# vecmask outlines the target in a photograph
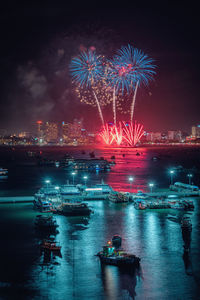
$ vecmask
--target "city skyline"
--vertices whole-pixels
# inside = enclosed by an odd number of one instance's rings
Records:
[[[1,32],[4,39],[4,46],[1,50],[2,68],[0,72],[1,79],[0,98],[0,128],[5,128],[9,130],[25,128],[30,131],[31,124],[39,119],[55,121],[64,120],[70,122],[75,118],[83,117],[88,128],[93,127],[96,131],[102,123],[94,117],[95,109],[79,102],[72,90],[68,67],[70,60],[82,50],[92,47],[99,53],[112,57],[116,49],[129,43],[142,49],[154,58],[157,66],[157,74],[154,81],[146,88],[138,91],[138,98],[135,109],[136,120],[144,125],[144,129],[154,131],[158,128],[162,131],[170,129],[177,130],[181,128],[185,131],[190,131],[191,125],[199,123],[199,117],[198,82],[199,78],[198,65],[198,53],[199,48],[196,38],[198,30],[198,24],[195,18],[195,8],[192,4],[189,8],[175,4],[171,5],[166,3],[162,9],[161,4],[150,4],[143,7],[138,4],[130,6],[101,8],[98,11],[90,6],[79,7],[74,11],[75,5],[70,7],[63,3],[56,5],[52,2],[48,6],[35,4],[19,6],[13,3],[11,11],[8,3],[1,12],[2,27]],[[112,114],[105,108],[104,114],[108,121],[112,120]],[[122,114],[119,119],[126,121],[127,116]]]

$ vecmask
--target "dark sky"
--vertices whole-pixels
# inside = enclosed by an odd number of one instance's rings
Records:
[[[68,68],[71,57],[79,53],[79,48],[95,46],[97,53],[111,57],[118,48],[129,43],[142,50],[155,60],[157,74],[154,81],[146,88],[140,88],[137,96],[135,112],[135,118],[144,125],[147,131],[161,131],[179,129],[189,132],[192,125],[200,122],[199,79],[199,55],[200,49],[199,42],[199,11],[194,1],[189,1],[186,6],[183,1],[175,1],[176,3],[165,1],[132,1],[128,4],[124,1],[117,3],[94,1],[90,3],[83,0],[81,6],[78,1],[64,2],[59,1],[41,1],[42,3],[27,1],[25,3],[9,1],[0,8],[0,30],[1,36],[0,59],[0,129],[5,128],[9,131],[30,130],[35,121],[39,119],[53,121],[71,121],[75,118],[83,116],[86,127],[93,128],[100,126],[96,109],[80,103],[72,91]],[[111,107],[107,107],[104,112],[108,121],[112,120]],[[118,116],[122,119],[127,119],[127,116]]]

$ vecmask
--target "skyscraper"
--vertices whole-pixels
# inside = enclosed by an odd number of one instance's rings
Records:
[[[199,138],[200,138],[200,125],[196,125],[198,126],[192,126],[192,137]]]
[[[42,138],[44,136],[43,123],[41,120],[38,120],[36,123],[37,127],[36,131],[36,135],[38,138]]]
[[[58,138],[58,125],[56,123],[50,122],[46,122],[45,125],[45,138],[46,142],[53,142],[53,143],[57,142]]]

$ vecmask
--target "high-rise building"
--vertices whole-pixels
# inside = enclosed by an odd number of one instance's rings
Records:
[[[68,142],[73,141],[73,140],[78,139],[85,135],[86,130],[83,127],[83,123],[82,118],[81,120],[75,119],[74,119],[73,123],[68,123],[63,121],[62,124],[62,138],[64,142]]]
[[[45,141],[48,142],[57,142],[58,138],[58,125],[56,123],[50,122],[46,122],[45,125]]]
[[[67,123],[63,121],[62,124],[62,138],[64,142],[68,142],[70,140],[71,136],[70,134],[71,130],[71,125],[72,125],[71,123]]]
[[[180,142],[182,139],[182,132],[179,130],[170,130],[172,131],[168,131],[168,140],[175,141],[176,141]]]
[[[200,138],[200,125],[196,125],[198,126],[192,126],[192,137],[196,138]]]
[[[77,138],[81,137],[82,134],[83,120],[81,119],[82,120],[74,119],[71,129],[71,134],[72,136]]]
[[[161,132],[148,132],[150,133],[146,133],[146,140],[149,141],[153,142],[158,141],[160,141],[162,136]]]
[[[37,126],[36,135],[38,138],[42,138],[44,135],[43,122],[40,120],[39,119],[36,123]]]

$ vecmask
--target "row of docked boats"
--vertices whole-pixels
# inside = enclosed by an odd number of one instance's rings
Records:
[[[38,194],[39,196],[44,195],[46,199],[48,199],[52,201],[56,201],[58,198],[58,202],[61,198],[64,200],[75,197],[78,199],[85,200],[102,200],[106,199],[111,192],[113,192],[112,188],[108,185],[103,183],[99,184],[96,184],[96,185],[92,187],[88,187],[84,185],[80,184],[75,185],[69,184],[63,185],[59,187],[52,185],[47,186],[49,187],[43,187],[36,193],[36,197]]]
[[[47,188],[42,188],[35,194],[34,199],[34,208],[42,212],[51,212],[68,216],[82,216],[89,215],[92,211],[90,207],[89,207],[87,203],[83,202],[84,198],[80,196],[85,194],[79,187],[71,185],[67,185],[62,187],[59,191],[52,186]],[[105,197],[105,192],[102,192],[103,189],[97,188],[98,191],[101,190],[101,196],[104,195]],[[94,195],[97,196],[99,195]]]
[[[180,198],[174,199],[162,199],[164,200],[154,199],[151,198],[143,199],[138,198],[134,200],[134,206],[135,208],[140,210],[151,209],[167,209],[186,210],[194,210],[194,204],[192,200],[190,199],[178,199]]]
[[[70,202],[70,201],[65,202],[61,202],[53,203],[49,200],[43,199],[37,196],[34,201],[34,208],[38,210],[43,213],[46,212],[51,212],[56,214],[60,214],[68,216],[80,216],[91,215],[89,214],[93,211],[92,210],[87,204],[88,203],[83,203],[79,201]]]

